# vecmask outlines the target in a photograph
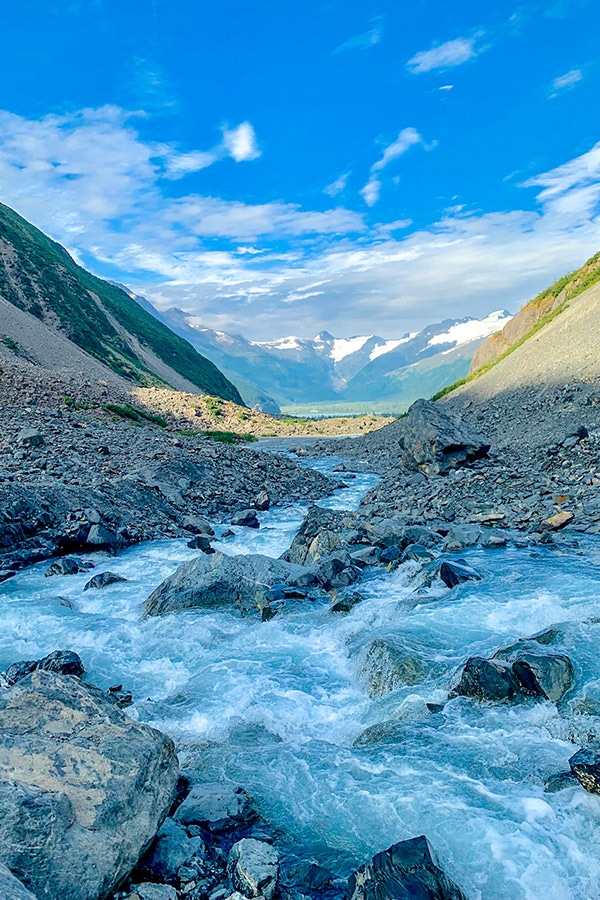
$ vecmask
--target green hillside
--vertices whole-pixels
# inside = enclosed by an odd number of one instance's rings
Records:
[[[202,391],[241,404],[242,400],[237,389],[214,364],[201,355],[188,343],[147,312],[120,288],[93,275],[75,263],[64,248],[49,238],[8,207],[0,203],[0,296],[16,306],[59,330],[76,344],[126,379],[143,385],[165,383],[152,372],[151,365],[136,348],[136,342]]]

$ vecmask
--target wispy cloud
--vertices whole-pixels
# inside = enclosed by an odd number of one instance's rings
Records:
[[[333,198],[337,196],[344,191],[351,173],[347,172],[342,174],[330,184],[326,187],[325,187],[323,192],[327,195]]]
[[[382,157],[371,166],[369,179],[360,192],[366,204],[371,207],[378,201],[381,189],[381,182],[379,174],[389,163],[403,155],[413,146],[423,143],[423,139],[416,129],[409,127],[400,132],[397,139],[385,148]]]
[[[373,28],[367,31],[354,36],[337,47],[332,51],[334,55],[350,50],[357,49],[368,49],[380,43],[383,35],[383,17],[378,16],[372,20]]]
[[[208,167],[221,160],[230,157],[237,162],[250,161],[261,156],[254,129],[249,122],[244,122],[232,130],[224,126],[222,140],[209,151],[202,151],[180,152],[174,146],[163,145],[159,154],[164,161],[166,178],[177,179]]]
[[[573,88],[583,79],[583,74],[581,69],[572,69],[563,75],[558,77],[553,80],[550,94],[549,95],[550,99],[554,99],[560,94]]]
[[[461,65],[478,56],[485,48],[476,44],[485,33],[480,30],[469,37],[462,37],[432,46],[429,50],[419,51],[407,62],[407,67],[412,74],[420,74],[439,69],[447,69]]]

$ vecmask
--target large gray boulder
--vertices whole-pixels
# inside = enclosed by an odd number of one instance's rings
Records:
[[[267,900],[272,900],[276,890],[279,874],[279,856],[277,850],[271,845],[263,841],[250,838],[244,838],[233,845],[228,858],[227,870],[234,888],[246,898],[254,898],[263,897]]]
[[[365,682],[369,695],[374,698],[379,697],[396,690],[405,685],[413,685],[423,681],[427,673],[424,665],[418,658],[391,640],[380,638],[372,641],[366,650],[360,669],[360,673]]]
[[[0,864],[0,897],[3,900],[36,900],[36,897],[28,890],[24,886],[1,862]]]
[[[465,900],[464,895],[457,886],[436,864],[433,858],[430,846],[425,836],[420,836],[399,843],[374,856],[371,862],[360,868],[349,878],[348,900]]]
[[[258,816],[252,798],[239,786],[216,783],[205,783],[194,786],[184,801],[175,812],[174,819],[183,826],[198,825],[208,831],[216,833],[232,830],[241,824],[247,824],[256,820]]]
[[[103,691],[69,676],[38,670],[20,679],[14,686],[0,693],[0,859],[42,900],[97,900],[106,896],[131,870],[152,839],[174,800],[179,769],[173,741],[152,728],[130,720]]]
[[[350,513],[311,506],[304,520],[289,549],[280,557],[289,562],[308,566],[330,553],[348,548],[348,539],[353,529],[353,524],[349,518]]]
[[[459,681],[451,694],[474,697],[486,701],[521,701],[531,698],[543,699],[558,702],[573,687],[574,677],[574,669],[570,659],[566,654],[531,651],[526,648],[514,652],[498,651],[492,659],[477,657],[468,658]]]
[[[411,406],[406,417],[403,438],[406,462],[433,474],[443,473],[487,455],[491,445],[459,416],[449,413],[441,404],[421,399]]]
[[[171,612],[192,608],[216,609],[235,607],[243,614],[262,609],[267,602],[267,595],[272,585],[282,583],[296,583],[306,571],[303,567],[257,554],[250,555],[228,556],[219,551],[209,556],[204,555],[184,563],[151,594],[146,603],[144,616],[160,616]]]

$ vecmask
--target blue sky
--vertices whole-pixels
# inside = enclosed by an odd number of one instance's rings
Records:
[[[481,4],[470,0],[416,0],[411,4],[354,0],[222,0],[213,4],[202,0],[21,0],[3,10],[3,48],[0,64],[0,197],[64,245],[88,268],[131,285],[160,307],[180,306],[212,326],[264,340],[292,333],[309,337],[324,327],[340,336],[374,332],[390,338],[449,316],[482,315],[501,306],[515,309],[541,288],[600,249],[600,124],[598,120],[600,5],[592,0]]]

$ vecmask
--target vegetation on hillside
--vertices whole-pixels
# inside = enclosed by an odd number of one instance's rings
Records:
[[[186,341],[174,333],[145,310],[122,289],[93,275],[75,263],[64,248],[50,239],[8,207],[0,203],[0,248],[5,251],[0,257],[0,295],[16,306],[59,329],[76,344],[125,378],[143,385],[162,383],[121,332],[125,331],[172,369],[201,390],[238,403],[242,402],[237,390],[212,362],[203,357]]]

